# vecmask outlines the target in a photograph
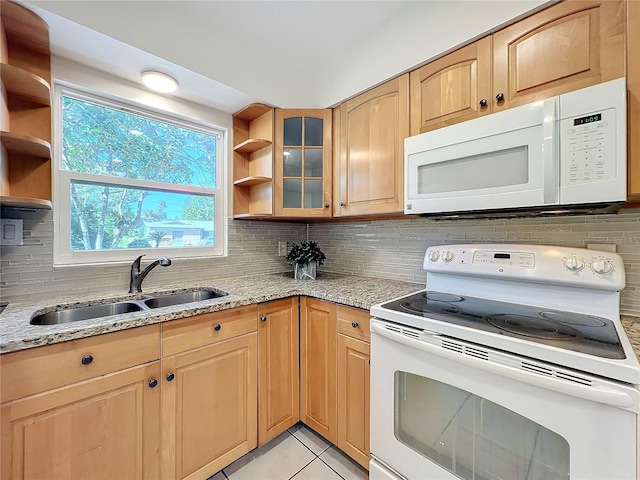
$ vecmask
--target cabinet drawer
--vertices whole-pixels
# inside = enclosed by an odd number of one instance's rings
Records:
[[[347,336],[367,342],[370,342],[370,311],[342,305],[338,305],[338,332]]]
[[[158,359],[160,355],[160,325],[150,325],[111,333],[10,353],[0,356],[0,402],[5,402],[55,388]]]
[[[162,327],[162,353],[163,357],[210,344],[257,330],[257,304],[248,306],[200,315],[165,323]]]

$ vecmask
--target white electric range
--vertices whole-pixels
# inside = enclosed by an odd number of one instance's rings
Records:
[[[638,475],[638,414],[640,410],[640,366],[622,327],[619,315],[619,293],[625,286],[624,264],[619,254],[554,246],[477,244],[429,247],[423,265],[427,273],[427,290],[371,307],[371,356],[371,478],[441,479],[446,478],[481,479],[587,478],[636,479]]]

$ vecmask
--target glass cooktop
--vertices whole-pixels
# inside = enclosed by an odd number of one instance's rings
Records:
[[[430,291],[414,294],[382,305],[383,308],[485,331],[560,348],[611,359],[622,359],[626,358],[613,322],[606,318],[478,298]]]

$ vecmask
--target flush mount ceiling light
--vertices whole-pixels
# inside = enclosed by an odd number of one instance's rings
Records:
[[[163,93],[171,93],[177,89],[178,83],[174,78],[166,74],[155,71],[144,71],[141,75],[143,84],[152,90]]]

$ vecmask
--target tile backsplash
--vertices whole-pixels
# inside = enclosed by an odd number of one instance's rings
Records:
[[[328,271],[397,279],[425,284],[426,274],[422,269],[424,253],[428,246],[443,244],[478,243],[508,243],[543,244],[586,248],[587,244],[615,244],[618,252],[624,259],[627,285],[621,294],[621,313],[640,316],[640,209],[625,209],[618,215],[549,217],[541,218],[496,219],[443,221],[414,217],[398,220],[375,220],[347,223],[315,224],[310,226],[309,237],[318,242],[328,258],[322,269]]]
[[[24,245],[18,247],[0,246],[0,297],[3,301],[20,302],[29,301],[36,295],[40,299],[68,294],[72,292],[80,294],[99,293],[123,293],[128,292],[130,264],[60,267],[53,267],[53,227],[52,212],[20,212],[20,217],[24,219]],[[144,281],[144,289],[161,288],[163,283],[190,282],[209,282],[221,278],[236,277],[259,273],[272,273],[291,270],[283,257],[277,257],[278,241],[284,240],[290,242],[303,240],[307,234],[305,224],[270,222],[230,221],[228,228],[228,256],[221,258],[175,259],[170,268],[156,268]],[[151,251],[144,261],[154,259]]]
[[[353,222],[321,223],[308,225],[309,238],[318,242],[328,258],[321,270],[342,273],[388,278],[424,284],[426,275],[422,268],[423,256],[427,246],[452,243],[525,243],[584,247],[588,244],[614,244],[625,263],[627,286],[621,295],[621,312],[627,314],[640,316],[640,209],[627,209],[618,215],[478,220],[438,221],[416,217],[393,220],[372,220]],[[20,213],[24,221],[24,247],[4,246],[0,248],[0,297],[3,301],[28,302],[36,295],[40,299],[68,294],[72,291],[78,293],[122,293],[128,290],[129,264],[53,268],[53,224],[51,212]],[[163,283],[190,282],[210,282],[220,278],[285,271],[290,270],[283,257],[277,257],[278,241],[299,241],[306,238],[306,225],[298,223],[236,221],[229,220],[229,256],[222,258],[175,260],[171,268],[155,270],[145,281],[145,288],[161,288]]]

